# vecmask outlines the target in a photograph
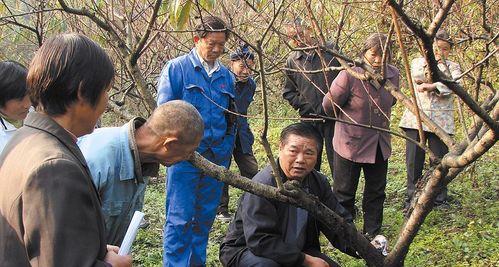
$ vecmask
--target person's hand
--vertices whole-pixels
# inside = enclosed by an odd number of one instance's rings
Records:
[[[118,255],[119,249],[119,247],[110,245],[107,245],[107,253],[105,257],[104,261],[110,264],[114,267],[131,267],[132,265],[132,259],[131,255]]]
[[[311,256],[307,254],[305,254],[305,258],[303,262],[303,266],[310,267],[329,267],[329,264],[324,260],[320,258]]]
[[[416,79],[415,82],[417,85],[424,83],[425,81],[421,79]]]
[[[436,88],[435,84],[429,83],[421,83],[416,86],[416,89],[420,92],[430,92],[436,89]]]

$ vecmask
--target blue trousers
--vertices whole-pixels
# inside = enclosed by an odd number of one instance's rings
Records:
[[[202,175],[200,171],[187,161],[183,161],[172,166],[167,169],[166,202],[166,222],[164,227],[163,244],[163,267],[200,266],[205,266],[206,258],[206,249],[208,240],[209,232],[212,226],[220,200],[223,184],[214,178]],[[229,165],[229,159],[225,162],[217,163],[226,167]]]

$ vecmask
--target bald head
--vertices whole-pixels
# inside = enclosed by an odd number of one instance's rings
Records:
[[[193,105],[181,100],[172,100],[157,107],[149,118],[146,123],[154,132],[162,136],[176,136],[181,144],[191,144],[199,142],[203,135],[204,128],[204,124],[200,114]]]

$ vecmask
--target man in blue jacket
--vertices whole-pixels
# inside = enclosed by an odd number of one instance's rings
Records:
[[[203,139],[197,151],[203,156],[214,163],[225,167],[229,166],[235,138],[235,117],[225,110],[234,110],[234,76],[218,60],[224,50],[225,44],[229,36],[229,31],[224,23],[220,18],[212,16],[203,16],[200,23],[196,26],[195,47],[187,54],[169,61],[163,70],[159,79],[158,90],[158,105],[176,99],[183,99],[195,106],[201,115],[205,126]],[[223,184],[215,179],[202,174],[201,171],[185,160],[172,166],[167,169],[166,203],[166,222],[164,227],[163,254],[163,266],[205,266],[208,237],[220,200]]]
[[[230,55],[230,66],[231,70],[236,77],[235,92],[236,90],[235,101],[237,112],[243,115],[247,115],[249,106],[253,100],[256,88],[256,84],[251,75],[251,69],[254,65],[254,55],[245,43]],[[249,126],[247,117],[237,116],[237,131],[234,151],[233,152],[233,157],[239,169],[241,175],[248,178],[252,178],[258,171],[258,165],[256,159],[253,154],[252,146],[254,142],[254,137]],[[218,210],[217,219],[223,221],[230,221],[231,217],[228,210],[229,198],[228,185],[224,184],[221,201]]]
[[[96,129],[93,133],[79,138],[78,144],[86,160],[92,175],[92,180],[100,195],[106,227],[106,237],[108,244],[120,246],[136,209],[140,211],[143,207],[145,191],[149,178],[157,175],[160,164],[167,166],[186,159],[193,153],[200,143],[203,133],[203,124],[201,116],[192,105],[184,101],[176,100],[158,106],[147,120],[137,117],[121,127],[108,127]]]

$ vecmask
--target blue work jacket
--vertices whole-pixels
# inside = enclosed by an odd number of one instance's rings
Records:
[[[142,210],[146,185],[148,180],[147,176],[156,176],[159,167],[159,163],[141,163],[135,140],[135,129],[141,126],[146,121],[141,118],[135,118],[121,127],[109,127],[96,129],[93,133],[83,136],[78,139],[77,143],[82,153],[86,160],[90,170],[93,182],[97,189],[102,201],[102,209],[106,224],[106,234],[108,243],[120,245],[135,210]]]
[[[248,115],[248,108],[253,99],[255,92],[256,88],[256,84],[252,78],[249,78],[247,81],[243,82],[240,81],[236,82],[236,95],[235,99],[236,105],[238,112],[244,115]],[[242,153],[247,154],[252,154],[252,146],[254,142],[254,136],[250,128],[248,123],[248,119],[245,117],[238,116],[237,121],[237,135],[241,148]]]
[[[209,160],[219,164],[230,159],[234,147],[236,126],[229,127],[226,118],[226,114],[224,110],[229,108],[229,102],[234,101],[235,93],[234,87],[235,83],[235,79],[231,72],[225,67],[221,65],[219,70],[215,71],[210,78],[200,61],[195,48],[188,54],[175,58],[167,63],[160,76],[158,84],[158,92],[157,103],[159,105],[172,100],[184,100],[194,105],[202,117],[204,122],[204,133],[203,138],[197,151],[201,154],[211,151],[215,158]]]

